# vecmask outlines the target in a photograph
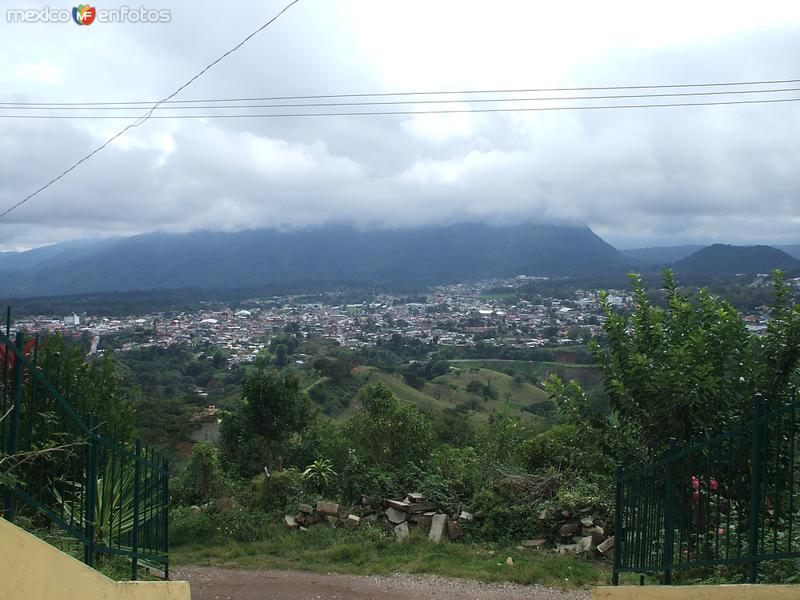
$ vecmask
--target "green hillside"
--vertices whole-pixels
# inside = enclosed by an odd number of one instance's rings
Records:
[[[502,410],[527,422],[540,422],[553,416],[553,406],[545,391],[535,385],[492,369],[453,367],[450,373],[435,378],[425,383],[421,389],[408,385],[400,375],[383,372],[373,367],[360,366],[353,369],[352,378],[347,385],[337,386],[325,379],[316,380],[311,390],[312,399],[328,398],[340,396],[340,401],[326,404],[331,414],[330,407],[339,407],[332,416],[343,419],[358,406],[360,393],[365,386],[383,383],[400,399],[413,403],[426,412],[456,412],[464,414],[476,423],[485,422],[490,414]]]

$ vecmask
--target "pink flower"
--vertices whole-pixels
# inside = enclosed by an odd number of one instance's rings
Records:
[[[723,528],[719,528],[718,531],[718,533],[720,536],[725,535],[725,530]]]
[[[692,487],[696,490],[700,489],[699,488],[699,480],[695,477],[693,475],[692,480]]]
[[[697,500],[699,496],[699,492],[698,491],[694,491],[693,494],[693,499]]]
[[[712,478],[710,480],[710,489],[713,490],[717,490],[718,486],[718,483],[716,479]]]

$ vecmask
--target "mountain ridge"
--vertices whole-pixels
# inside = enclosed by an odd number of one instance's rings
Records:
[[[402,230],[363,231],[343,225],[293,231],[253,230],[230,233],[205,231],[182,234],[155,233],[98,242],[92,246],[66,250],[8,278],[4,297],[193,287],[212,288],[244,288],[298,281],[441,283],[520,275],[573,276],[603,273],[623,273],[631,267],[629,261],[587,227],[527,224],[498,226],[465,224]]]

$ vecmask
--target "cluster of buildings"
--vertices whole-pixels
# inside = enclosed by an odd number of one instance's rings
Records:
[[[288,296],[252,299],[239,303],[240,308],[221,307],[192,312],[160,313],[116,318],[77,314],[59,318],[39,316],[21,320],[15,325],[30,331],[48,331],[89,337],[92,349],[97,349],[99,338],[113,335],[122,351],[145,347],[168,347],[175,344],[224,349],[233,363],[254,361],[273,337],[289,329],[305,338],[324,338],[334,340],[344,347],[359,348],[395,338],[414,338],[447,346],[470,346],[478,343],[529,348],[552,344],[571,344],[584,342],[599,333],[604,319],[597,290],[576,289],[569,299],[517,294],[517,287],[529,283],[523,278],[439,286],[429,289],[427,294],[411,299],[399,295],[383,294],[361,303],[349,304],[309,301],[309,297]],[[630,308],[632,300],[627,292],[611,290],[608,301],[621,309]],[[748,315],[748,324],[756,330],[763,324],[758,316]]]

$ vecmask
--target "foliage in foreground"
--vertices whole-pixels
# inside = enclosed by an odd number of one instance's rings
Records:
[[[172,559],[175,564],[217,565],[226,567],[296,569],[324,572],[389,575],[396,572],[427,573],[486,581],[509,581],[524,584],[534,583],[567,588],[608,583],[608,570],[605,564],[547,552],[516,550],[513,546],[460,544],[451,543],[435,544],[414,533],[405,544],[396,543],[391,535],[377,528],[340,529],[318,526],[305,531],[291,531],[272,523],[257,522],[255,528],[257,535],[246,534],[247,541],[238,541],[237,536],[214,531],[215,525],[209,525],[209,536],[217,535],[216,543],[190,543],[173,548]],[[180,516],[172,527],[180,540],[183,534]],[[513,558],[514,566],[504,564],[508,556]]]

